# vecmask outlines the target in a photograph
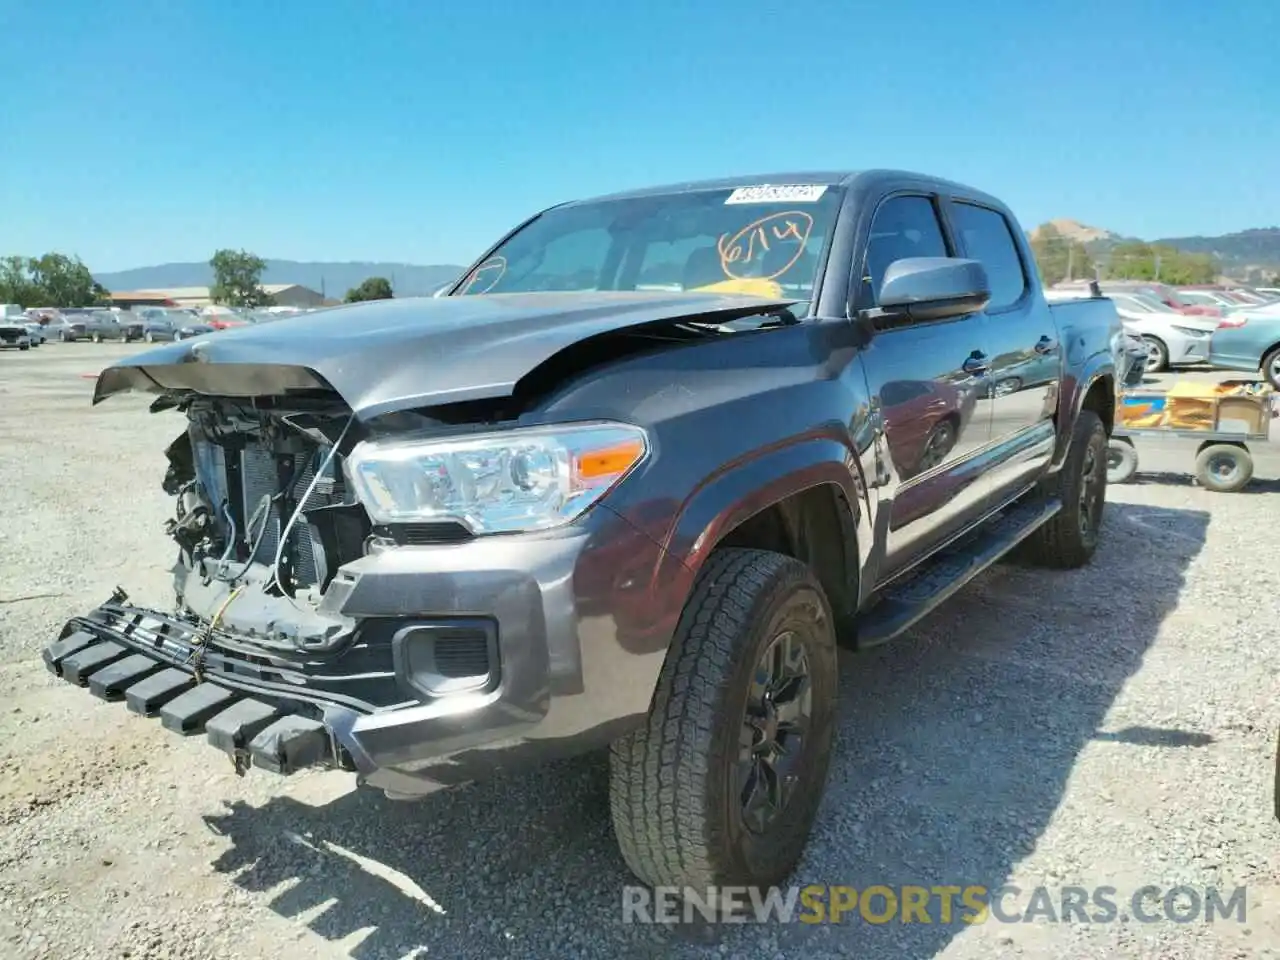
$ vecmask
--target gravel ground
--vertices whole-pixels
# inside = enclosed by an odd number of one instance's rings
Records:
[[[621,887],[629,881],[610,836],[603,762],[593,757],[472,786],[406,806],[354,788],[346,774],[235,777],[221,755],[48,677],[38,653],[64,619],[97,604],[120,582],[138,598],[165,602],[169,550],[160,526],[170,507],[159,487],[165,445],[181,426],[171,414],[149,416],[140,398],[122,397],[91,410],[89,373],[134,347],[85,344],[0,355],[0,686],[0,955],[18,957],[551,957],[1140,957],[1163,958],[1280,956],[1280,831],[1270,812],[1280,614],[1273,544],[1280,459],[1268,450],[1248,492],[1215,496],[1187,482],[1192,450],[1185,445],[1143,445],[1140,482],[1112,489],[1104,545],[1091,568],[1062,576],[1005,565],[991,571],[897,645],[842,661],[840,741],[823,812],[796,882],[854,885],[1114,886],[1120,906],[1141,885],[1248,888],[1247,922],[997,923],[868,924],[852,917],[840,925],[658,926],[621,923]]]

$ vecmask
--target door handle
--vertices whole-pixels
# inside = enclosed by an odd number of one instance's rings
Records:
[[[963,372],[973,375],[978,375],[986,372],[990,369],[990,365],[986,359],[986,355],[979,351],[975,351],[962,363],[962,368]]]
[[[1042,355],[1048,354],[1057,349],[1058,343],[1047,336],[1041,337],[1035,346],[1035,352]]]

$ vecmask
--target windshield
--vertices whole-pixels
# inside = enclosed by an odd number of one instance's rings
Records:
[[[1140,293],[1135,293],[1127,295],[1133,300],[1144,307],[1154,312],[1171,313],[1176,312],[1166,304],[1150,294]]]
[[[465,277],[455,295],[549,291],[693,290],[810,299],[820,259],[840,203],[841,190],[823,185],[773,187],[773,194],[761,197],[758,187],[689,192],[575,204],[546,211],[509,238]]]
[[[1204,292],[1183,290],[1178,292],[1179,299],[1192,304],[1198,304],[1215,306],[1219,305],[1219,301],[1212,295]]]

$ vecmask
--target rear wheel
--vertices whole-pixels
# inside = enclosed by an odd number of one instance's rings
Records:
[[[1062,509],[1027,538],[1024,552],[1030,561],[1046,567],[1072,569],[1086,565],[1096,552],[1104,509],[1107,483],[1108,437],[1099,415],[1091,410],[1082,410],[1077,418],[1065,464],[1052,482],[1056,484],[1055,492],[1062,502]]]
[[[1228,443],[1206,444],[1199,452],[1196,459],[1196,476],[1201,485],[1216,492],[1235,492],[1243,488],[1253,476],[1254,464],[1249,452],[1244,446]]]
[[[97,343],[101,343],[103,339],[101,334],[95,332],[91,338],[92,342]]]
[[[1147,348],[1147,361],[1143,372],[1156,373],[1164,370],[1168,367],[1169,358],[1167,346],[1158,338],[1144,335],[1143,340]]]
[[[759,550],[727,549],[713,553],[697,580],[664,664],[646,725],[611,746],[611,817],[623,857],[636,876],[650,885],[697,888],[725,885],[764,887],[781,882],[795,869],[807,841],[825,785],[835,725],[837,661],[832,614],[819,582],[805,565],[785,555]]]

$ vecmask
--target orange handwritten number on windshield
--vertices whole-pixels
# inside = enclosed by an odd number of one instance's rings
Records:
[[[795,252],[786,263],[769,275],[753,279],[773,279],[787,272],[801,256],[813,225],[813,217],[802,211],[785,211],[762,217],[748,224],[734,234],[722,234],[717,241],[717,247],[723,272],[732,279],[751,279],[736,272],[735,264],[750,264],[761,251],[771,251],[770,235],[777,241],[795,241]]]
[[[477,294],[487,293],[495,287],[505,273],[507,266],[506,258],[500,256],[494,256],[477,267],[461,292],[464,295],[473,293],[473,288],[483,275],[487,273],[492,274],[492,278],[482,290],[476,291]]]

